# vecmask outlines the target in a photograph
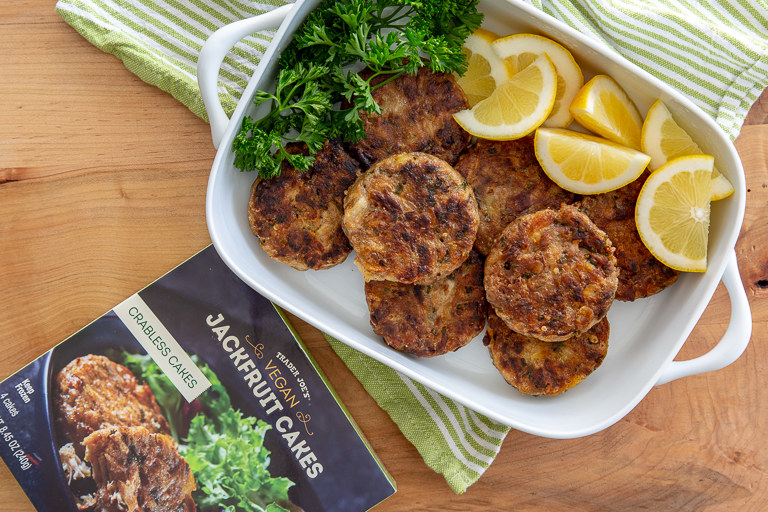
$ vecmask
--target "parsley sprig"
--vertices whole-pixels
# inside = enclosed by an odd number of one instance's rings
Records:
[[[477,0],[339,0],[325,0],[309,15],[280,59],[275,92],[258,91],[253,99],[256,105],[267,103],[270,112],[260,119],[244,117],[240,132],[234,139],[235,165],[242,171],[258,171],[261,176],[267,178],[279,175],[284,160],[297,169],[306,170],[325,141],[332,138],[354,141],[365,136],[360,112],[377,113],[381,110],[371,94],[375,89],[405,73],[414,74],[424,65],[436,72],[465,72],[467,63],[461,48],[466,37],[481,25],[482,15],[477,10]],[[309,155],[288,153],[285,145],[292,141],[305,142]]]

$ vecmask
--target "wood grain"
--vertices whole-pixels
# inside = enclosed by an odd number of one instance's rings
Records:
[[[7,376],[209,243],[204,210],[206,180],[214,156],[208,126],[167,94],[140,81],[119,60],[94,48],[56,15],[52,2],[41,0],[5,0],[0,3],[0,269],[0,379]],[[399,486],[398,493],[375,509],[383,512],[497,510],[536,511],[616,511],[641,510],[708,511],[763,510],[768,498],[768,447],[763,432],[767,424],[768,354],[768,250],[768,93],[764,93],[749,114],[736,145],[745,167],[748,191],[744,223],[736,249],[754,320],[752,341],[741,359],[723,370],[687,378],[654,388],[630,414],[603,432],[581,439],[551,440],[511,431],[491,468],[461,497],[453,494],[441,476],[431,471],[389,418],[367,394],[316,329],[295,318],[293,322]],[[716,344],[729,322],[730,302],[721,285],[679,356],[681,360],[698,355]],[[0,509],[11,512],[31,512],[33,508],[5,466],[0,464]]]

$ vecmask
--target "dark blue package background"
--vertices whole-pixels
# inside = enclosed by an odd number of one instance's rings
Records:
[[[296,483],[289,492],[292,501],[306,511],[350,512],[367,510],[393,493],[394,488],[299,344],[271,303],[243,283],[223,263],[213,247],[209,247],[141,291],[139,295],[189,355],[195,354],[213,370],[226,388],[235,406],[245,414],[263,419],[273,427],[267,433],[265,445],[272,453],[269,469],[272,476],[284,476]],[[0,453],[40,512],[75,511],[71,504],[63,506],[61,493],[69,494],[58,461],[54,429],[50,428],[50,396],[43,400],[38,396],[13,422],[24,426],[25,446],[43,447],[44,462],[25,472],[16,467],[0,435]],[[25,378],[34,379],[35,388],[48,392],[51,376],[75,357],[89,353],[107,353],[117,347],[144,353],[135,339],[114,314],[110,313],[91,324],[38,360],[0,384],[3,393]],[[293,409],[274,384],[267,380],[285,409],[268,415],[254,396],[205,319],[222,315],[231,335],[237,336],[246,348],[245,337],[264,345],[264,359],[252,358],[266,380],[269,371],[265,365],[278,368],[289,383],[296,405]],[[273,426],[279,416],[290,416],[294,422],[290,431],[300,431],[299,441],[304,440],[324,468],[316,478],[309,478],[290,449],[289,443]],[[274,356],[279,351],[290,360],[306,383],[311,398],[304,398],[288,368]],[[311,418],[305,425],[297,420],[298,411]],[[7,411],[0,407],[0,416],[7,421]]]
[[[62,498],[60,492],[69,492],[61,480],[58,468],[58,460],[53,450],[47,425],[47,411],[46,398],[43,393],[46,383],[45,369],[46,363],[45,357],[34,361],[12,376],[0,383],[0,396],[11,397],[12,402],[18,406],[18,414],[12,417],[4,405],[0,410],[0,417],[4,422],[0,427],[7,427],[0,437],[0,455],[36,508],[42,512],[54,511],[69,512],[76,512],[67,506],[61,506]],[[10,433],[19,443],[28,456],[32,464],[28,470],[23,470],[19,460],[13,455],[13,451],[5,440],[5,433]],[[29,404],[22,404],[15,386],[28,378],[35,391]]]

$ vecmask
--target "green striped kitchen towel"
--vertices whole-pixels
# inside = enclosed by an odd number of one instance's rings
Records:
[[[731,138],[735,139],[750,107],[768,84],[768,7],[765,0],[578,0],[526,0],[529,4],[599,41],[690,97],[694,102],[715,119]],[[196,81],[196,58],[205,39],[220,26],[288,3],[281,0],[248,1],[244,0],[57,0],[57,11],[67,22],[97,47],[120,58],[135,75],[173,95],[200,117],[206,118]],[[393,418],[408,439],[415,445],[429,466],[442,474],[455,492],[460,493],[477,480],[494,459],[508,430],[334,340],[329,342],[378,403]],[[227,94],[221,96],[226,112],[231,113],[273,33],[268,32],[244,38],[226,58],[221,70],[220,87]]]
[[[490,465],[497,454],[509,428],[494,421],[441,395],[427,387],[326,335],[327,340],[368,392],[396,423],[404,435],[417,449],[428,466],[444,476],[451,488],[457,493],[462,493],[481,476]]]
[[[57,13],[90,42],[104,51],[120,58],[129,69],[143,80],[171,94],[203,119],[207,119],[204,105],[198,88],[196,75],[197,59],[203,44],[215,30],[234,21],[257,15],[290,2],[279,0],[252,1],[246,0],[59,0],[56,5]],[[225,91],[219,96],[228,115],[232,113],[245,87],[274,33],[268,31],[243,38],[227,56],[220,70],[220,86]]]
[[[718,122],[731,139],[735,139],[750,107],[768,83],[768,3],[763,0],[591,0],[523,0],[557,19],[602,42],[642,68],[684,93]],[[65,20],[96,46],[119,57],[128,68],[144,80],[170,93],[202,118],[206,117],[196,80],[196,59],[203,42],[216,29],[230,22],[256,14],[290,2],[279,0],[250,1],[246,0],[58,0],[56,10]],[[221,70],[220,85],[227,93],[221,95],[226,112],[232,112],[272,34],[267,31],[241,40],[226,58]]]

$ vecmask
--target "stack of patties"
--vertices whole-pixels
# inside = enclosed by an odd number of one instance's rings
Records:
[[[494,364],[506,381],[524,394],[541,395],[557,395],[576,385],[589,375],[602,363],[608,348],[609,327],[606,315],[614,299],[618,284],[619,270],[611,241],[585,214],[572,205],[563,205],[557,210],[550,208],[523,215],[514,220],[498,235],[486,259],[484,283],[488,302],[492,306],[484,342],[488,347]]]
[[[474,194],[461,175],[447,162],[434,156],[419,152],[398,154],[378,161],[350,187],[345,202],[343,227],[356,253],[355,263],[365,279],[365,293],[374,332],[382,336],[387,344],[398,350],[419,356],[433,356],[455,350],[465,345],[483,330],[486,318],[481,259],[473,249],[479,221]]]
[[[434,73],[423,67],[414,75],[404,75],[376,89],[373,94],[381,109],[381,113],[363,116],[366,137],[352,146],[352,151],[363,164],[371,166],[347,192],[343,227],[356,253],[355,263],[365,279],[365,292],[372,328],[391,348],[421,357],[428,357],[448,353],[464,346],[483,330],[486,320],[486,304],[483,286],[483,261],[473,249],[479,222],[477,204],[471,187],[452,166],[469,142],[469,136],[453,119],[452,114],[468,107],[466,96],[450,74]]]
[[[479,207],[480,223],[475,249],[486,256],[484,286],[489,304],[488,326],[484,340],[489,349],[493,362],[507,382],[524,394],[541,395],[556,395],[577,384],[601,364],[607,350],[609,327],[605,316],[614,298],[618,273],[613,247],[607,237],[588,217],[570,206],[578,197],[561,188],[545,175],[535,156],[532,136],[515,140],[505,141],[479,140],[459,157],[456,167],[474,190]]]

